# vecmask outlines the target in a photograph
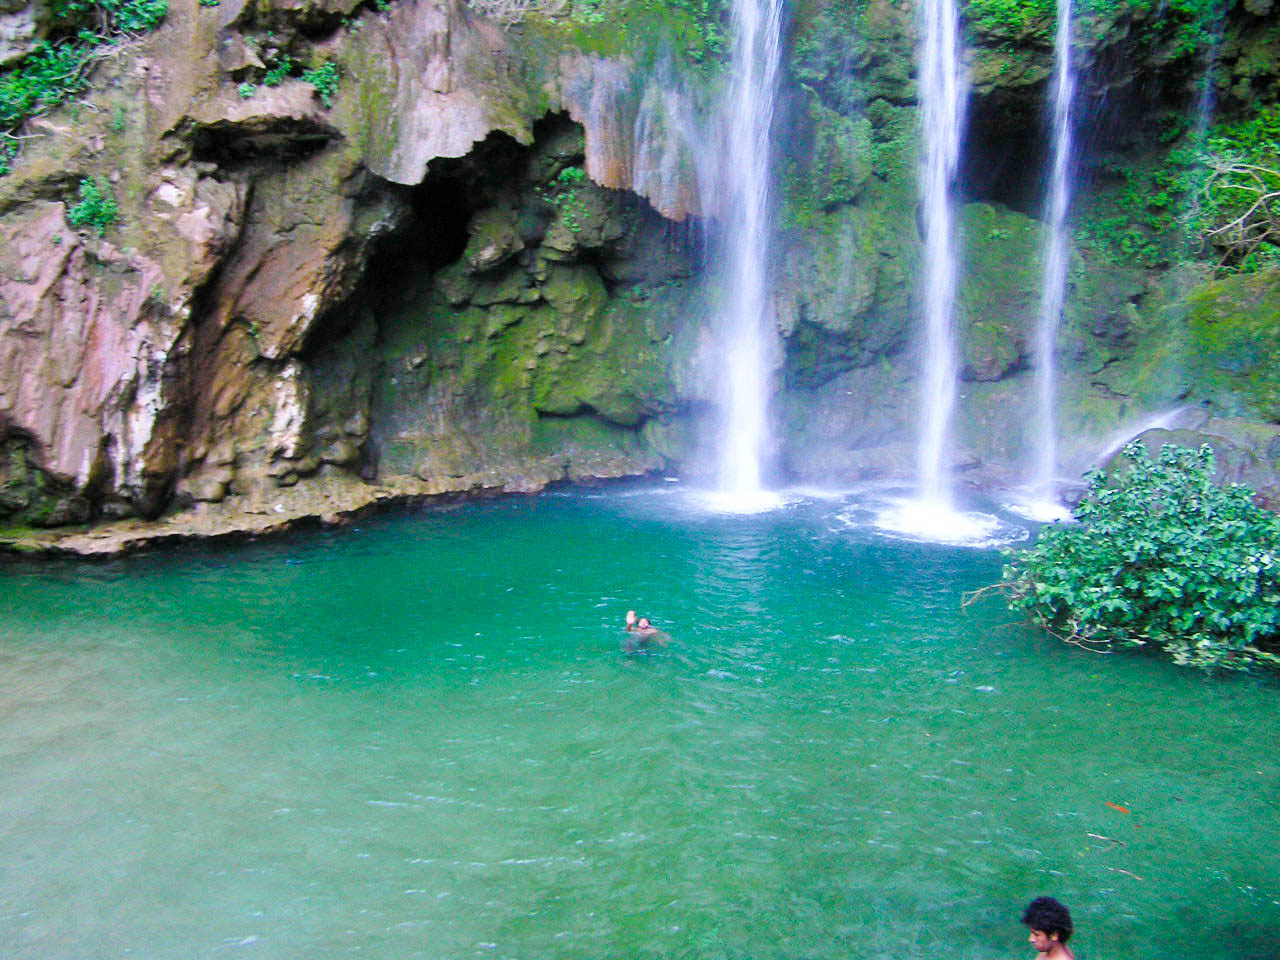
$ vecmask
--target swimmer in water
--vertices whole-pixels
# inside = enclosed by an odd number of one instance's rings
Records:
[[[624,649],[630,653],[648,647],[651,641],[665,647],[670,641],[669,635],[653,626],[648,617],[641,617],[637,618],[634,610],[629,610],[625,616],[626,630],[630,635],[624,643]]]

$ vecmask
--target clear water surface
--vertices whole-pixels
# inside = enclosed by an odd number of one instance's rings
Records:
[[[1075,909],[1080,958],[1274,958],[1280,921],[1279,686],[1273,679],[1207,678],[1142,654],[1100,658],[1016,626],[997,601],[961,613],[960,594],[998,576],[998,552],[894,542],[835,519],[847,504],[812,499],[766,515],[721,517],[698,512],[672,486],[504,500],[382,517],[347,529],[238,546],[160,552],[101,565],[6,564],[0,576],[0,955],[18,958],[467,958],[1007,958],[1029,955],[1017,913],[1031,896],[1052,892]],[[622,614],[632,605],[670,631],[674,643],[651,656],[620,652]]]

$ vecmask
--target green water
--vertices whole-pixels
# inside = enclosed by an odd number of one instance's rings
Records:
[[[169,551],[107,564],[0,567],[0,945],[2,957],[505,958],[1007,958],[1029,955],[1017,914],[1031,896],[1051,892],[1074,908],[1080,958],[1276,958],[1280,921],[1279,684],[1271,680],[1205,677],[1141,654],[1099,658],[1014,627],[997,602],[962,615],[958,597],[998,575],[998,553],[895,543],[833,521],[836,503],[816,501],[755,518],[704,516],[668,489],[499,501],[381,518],[349,529],[222,549]],[[673,645],[651,656],[623,655],[619,624],[632,605],[672,632]]]

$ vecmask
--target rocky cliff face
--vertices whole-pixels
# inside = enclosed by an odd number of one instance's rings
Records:
[[[714,221],[709,112],[719,82],[713,31],[681,7],[641,6],[616,22],[530,19],[505,28],[452,0],[396,0],[381,11],[346,0],[210,7],[178,0],[159,30],[97,62],[85,101],[36,119],[15,170],[0,182],[0,521],[46,526],[176,514],[207,530],[336,512],[389,496],[538,488],[553,480],[696,468],[696,428],[710,401],[715,362],[705,331],[717,283],[703,256],[701,225]],[[803,478],[842,479],[910,474],[914,431],[917,234],[914,8],[878,0],[856,5],[810,0],[795,7],[790,31],[774,305],[783,344],[775,404],[781,468]],[[1160,408],[1204,402],[1225,425],[1278,420],[1272,371],[1279,314],[1276,271],[1219,281],[1194,264],[1128,262],[1085,244],[1078,248],[1063,342],[1065,414],[1075,467],[1100,454],[1110,433]],[[969,2],[973,88],[960,316],[964,374],[958,466],[987,481],[1012,475],[1025,447],[1029,329],[1038,299],[1040,113],[1051,59],[1044,13],[1013,23],[991,19]],[[1165,154],[1133,131],[1192,108],[1202,65],[1146,4],[1096,5],[1080,41],[1087,114],[1097,116],[1082,209],[1117,192],[1102,159],[1119,153],[1154,168]],[[1236,111],[1277,100],[1274,20],[1245,5],[1225,25],[1217,77],[1222,99]],[[83,179],[109,186],[122,218],[102,234],[67,222]],[[1266,466],[1269,432],[1221,429]],[[336,92],[298,77],[329,62],[341,72]]]
[[[96,66],[91,103],[38,119],[16,171],[0,182],[3,240],[0,265],[0,511],[22,522],[49,526],[185,508],[230,522],[239,513],[307,514],[374,498],[389,481],[398,493],[536,488],[564,476],[613,476],[659,468],[678,440],[666,426],[688,403],[675,395],[680,357],[690,353],[691,231],[678,226],[698,200],[680,120],[692,109],[674,86],[638,77],[628,59],[593,56],[544,36],[519,48],[499,27],[454,2],[404,2],[382,13],[322,4],[260,9],[230,2],[211,8],[176,3],[159,31]],[[103,235],[67,224],[74,187],[85,177],[110,186],[123,217]],[[254,82],[285,60],[340,64],[342,86],[330,108],[300,78],[269,86]]]

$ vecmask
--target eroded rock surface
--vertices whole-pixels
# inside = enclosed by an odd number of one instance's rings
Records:
[[[46,137],[31,141],[16,172],[0,183],[0,519],[51,526],[184,509],[216,526],[287,490],[290,516],[306,514],[309,491],[343,489],[346,504],[380,499],[399,469],[415,495],[484,489],[533,490],[562,477],[617,476],[661,467],[665,458],[644,438],[646,420],[679,406],[669,393],[666,320],[648,325],[631,315],[649,294],[632,288],[688,275],[686,253],[667,264],[635,228],[659,220],[645,205],[598,184],[649,196],[671,217],[684,218],[697,202],[675,118],[691,109],[667,87],[632,83],[632,62],[571,52],[550,61],[532,60],[498,27],[452,0],[405,0],[348,28],[355,4],[174,6],[161,30],[95,67],[92,111],[86,119],[58,111],[32,123]],[[442,159],[466,157],[495,134],[509,137],[522,184],[504,193],[488,179],[479,194],[424,214],[422,196]],[[102,230],[70,227],[66,215],[83,178],[105,186],[120,205],[120,219]],[[267,69],[286,60],[340,65],[342,84],[331,107],[294,71],[276,86],[262,85]],[[432,325],[404,356],[398,303],[411,288]],[[532,151],[537,122],[567,108],[586,128],[564,121]],[[408,436],[419,453],[405,460],[393,453]],[[581,181],[554,180],[572,166]]]

